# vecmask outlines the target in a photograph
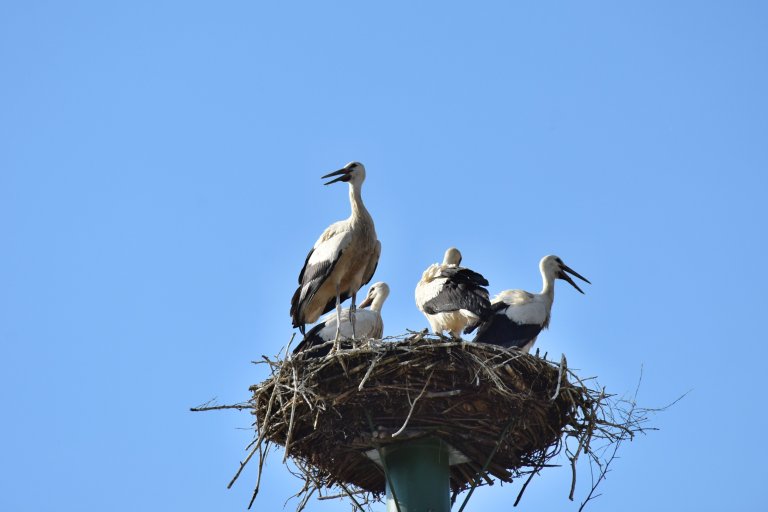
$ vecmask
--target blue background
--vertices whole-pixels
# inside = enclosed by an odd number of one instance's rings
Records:
[[[659,429],[622,448],[599,498],[587,510],[758,510],[764,506],[763,377],[767,352],[764,334],[768,107],[768,8],[763,2],[385,2],[18,2],[0,1],[0,387],[2,456],[0,466],[0,509],[9,511],[92,510],[243,510],[251,495],[255,466],[229,491],[225,489],[251,437],[249,414],[236,412],[190,413],[187,409],[215,397],[223,404],[241,401],[266,372],[249,361],[276,353],[291,336],[288,304],[307,251],[325,226],[349,215],[346,186],[322,187],[319,176],[355,159],[369,171],[363,193],[384,248],[375,280],[389,281],[393,292],[384,308],[387,335],[428,325],[413,303],[413,289],[423,269],[453,244],[463,250],[465,264],[488,277],[492,294],[507,288],[539,289],[538,259],[553,252],[593,282],[584,296],[560,282],[550,330],[540,335],[538,346],[622,395],[633,390],[643,366],[640,404],[659,407],[692,389],[684,400],[652,420]],[[520,510],[578,510],[567,500],[569,469],[548,470],[530,484]],[[273,456],[256,510],[278,510],[299,485]],[[469,510],[509,509],[520,484],[479,489]],[[309,511],[339,510],[336,503],[312,501]],[[576,496],[587,492],[585,472]]]

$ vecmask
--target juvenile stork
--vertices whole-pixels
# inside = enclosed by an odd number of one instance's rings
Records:
[[[360,339],[380,339],[383,334],[383,321],[381,315],[382,306],[390,292],[389,286],[383,282],[378,282],[370,286],[365,300],[360,304],[356,314],[356,332],[353,336],[349,315],[350,309],[343,309],[340,324],[336,312],[331,313],[321,322],[308,331],[302,341],[294,350],[294,354],[311,349],[316,346],[335,340],[335,334],[339,325],[340,334],[343,339],[355,338]],[[321,357],[327,355],[330,351],[330,347],[325,347],[312,350],[312,357]],[[371,309],[365,309],[368,305]]]
[[[341,317],[341,303],[351,296],[350,317],[353,333],[355,324],[355,301],[357,291],[371,280],[377,266],[381,247],[376,235],[374,223],[362,200],[361,189],[366,175],[364,166],[358,162],[351,162],[341,169],[325,175],[322,179],[338,176],[324,185],[340,182],[349,182],[349,195],[352,213],[348,219],[334,223],[323,232],[308,254],[298,279],[299,285],[292,298],[290,312],[293,324],[304,334],[306,324],[315,322],[322,315],[336,307],[337,316]],[[340,332],[337,325],[336,337],[338,342]]]
[[[488,281],[480,274],[460,266],[462,256],[457,248],[449,248],[446,252],[442,264],[433,264],[424,271],[421,279],[417,284],[415,291],[416,304],[426,317],[433,331],[441,336],[443,331],[449,331],[454,338],[459,338],[462,330],[476,326],[480,320],[489,314],[490,303],[487,289]]]
[[[583,281],[591,284],[588,280],[564,264],[560,257],[549,255],[541,259],[539,266],[543,281],[543,290],[537,294],[515,289],[503,291],[494,298],[491,306],[492,314],[480,324],[477,335],[473,341],[497,345],[509,348],[517,348],[526,353],[532,348],[541,330],[548,327],[554,298],[554,279],[564,279],[580,292],[584,293],[568,274],[569,273]]]

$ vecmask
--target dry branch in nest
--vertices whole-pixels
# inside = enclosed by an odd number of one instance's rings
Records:
[[[284,461],[290,456],[305,484],[298,494],[300,510],[315,492],[322,498],[347,496],[357,508],[380,499],[385,489],[386,478],[383,470],[371,457],[388,444],[426,436],[437,437],[451,446],[450,486],[454,494],[496,481],[507,482],[529,474],[518,496],[518,502],[532,476],[548,465],[564,446],[574,474],[569,498],[573,499],[577,460],[585,454],[598,469],[588,501],[602,478],[620,443],[643,431],[647,410],[638,409],[633,400],[620,400],[589,384],[567,368],[564,355],[559,363],[492,345],[461,342],[416,333],[411,336],[368,341],[362,346],[346,349],[320,359],[305,353],[281,360],[263,359],[271,368],[271,377],[251,388],[253,395],[249,402],[232,406],[202,407],[197,410],[220,408],[250,408],[255,415],[256,437],[233,482],[254,455],[259,455],[259,478],[270,443],[284,446]]]

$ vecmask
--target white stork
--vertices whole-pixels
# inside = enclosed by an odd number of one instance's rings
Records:
[[[351,162],[339,170],[325,175],[322,179],[338,176],[324,185],[339,182],[348,182],[351,207],[351,214],[348,219],[334,223],[323,232],[308,254],[298,279],[299,285],[292,298],[290,312],[294,326],[305,332],[305,324],[314,323],[322,315],[336,307],[337,315],[341,316],[341,303],[352,296],[350,308],[352,327],[354,333],[356,292],[365,284],[370,282],[378,263],[381,247],[376,235],[374,223],[362,200],[361,189],[366,175],[364,166],[358,162]],[[340,334],[337,327],[337,341]]]
[[[493,299],[491,307],[493,313],[480,324],[475,342],[494,344],[509,348],[518,348],[527,354],[533,346],[541,330],[548,327],[554,296],[554,280],[559,279],[567,281],[581,293],[584,293],[568,274],[569,273],[583,281],[591,284],[588,280],[564,264],[560,257],[549,255],[541,259],[539,266],[543,281],[543,290],[537,294],[517,289],[502,291]]]
[[[383,334],[383,321],[381,315],[382,306],[390,292],[389,286],[383,282],[378,282],[370,286],[365,300],[360,304],[356,314],[356,331],[353,336],[349,315],[350,309],[343,309],[340,326],[340,336],[345,339],[380,339]],[[330,351],[330,346],[317,349],[311,348],[334,340],[338,325],[338,317],[336,312],[332,312],[321,322],[308,331],[302,341],[294,350],[294,354],[304,351],[311,351],[312,357],[321,357],[327,355]],[[371,309],[364,309],[369,305]]]
[[[424,271],[421,279],[417,284],[415,291],[416,304],[426,317],[433,331],[441,336],[443,331],[449,331],[455,338],[459,338],[463,329],[473,327],[488,314],[490,305],[487,288],[488,282],[481,274],[460,266],[462,256],[457,248],[449,248],[446,252],[442,264],[433,264]]]

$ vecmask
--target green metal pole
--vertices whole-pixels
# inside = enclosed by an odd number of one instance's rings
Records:
[[[449,457],[447,446],[435,437],[410,441],[388,446],[382,450],[385,461],[385,467],[389,474],[387,481],[387,512],[450,512]]]

